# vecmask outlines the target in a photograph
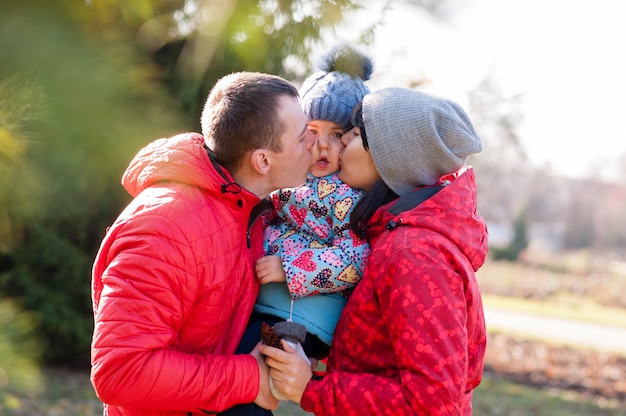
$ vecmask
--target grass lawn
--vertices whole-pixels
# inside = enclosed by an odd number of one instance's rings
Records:
[[[600,403],[593,403],[579,397],[568,395],[558,391],[533,388],[506,381],[490,374],[486,374],[482,384],[475,392],[473,404],[473,414],[477,416],[589,416],[626,416],[626,410],[621,410],[615,405],[610,406],[606,403],[603,407]],[[274,412],[274,416],[302,416],[311,414],[302,411],[295,403],[287,402],[281,404],[278,410]]]
[[[592,402],[580,396],[554,390],[530,387],[508,381],[491,374],[486,374],[483,382],[475,392],[474,401],[474,416],[495,416],[499,415],[514,416],[530,415],[537,416],[626,416],[626,410],[618,408],[618,404]],[[102,416],[101,405],[93,392],[86,372],[72,372],[57,370],[49,370],[45,372],[46,387],[43,392],[30,395],[0,390],[0,414],[4,416]],[[293,416],[308,415],[297,405],[290,402],[282,402],[274,416]]]

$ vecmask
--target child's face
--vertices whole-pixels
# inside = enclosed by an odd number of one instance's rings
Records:
[[[316,141],[312,148],[313,160],[309,170],[312,175],[316,177],[322,177],[339,171],[339,156],[344,147],[341,141],[343,131],[341,127],[334,122],[322,120],[313,120],[308,123],[308,129],[316,139]]]

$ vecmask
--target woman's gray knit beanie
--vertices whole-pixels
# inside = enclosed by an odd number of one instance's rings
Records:
[[[432,185],[438,182],[442,176],[454,173],[464,166],[470,155],[480,152],[482,148],[481,141],[465,111],[455,102],[410,89],[393,87],[383,89],[367,95],[363,101],[363,119],[369,147],[375,165],[382,179],[396,194],[401,195],[410,191],[419,186]]]
[[[341,44],[334,47],[321,56],[317,64],[319,71],[315,72],[305,80],[300,90],[301,99],[304,112],[309,120],[324,120],[334,122],[347,132],[351,127],[350,119],[353,109],[363,98],[370,91],[364,82],[370,78],[373,70],[372,62],[369,57],[347,44]]]

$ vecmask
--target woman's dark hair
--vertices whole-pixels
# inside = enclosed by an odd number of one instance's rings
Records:
[[[350,129],[356,127],[360,128],[360,133],[363,143],[364,148],[369,151],[369,145],[367,139],[363,117],[363,111],[362,113],[363,104],[361,100],[353,109],[350,121],[352,126]]]
[[[394,192],[381,180],[378,180],[372,187],[357,203],[350,216],[350,226],[353,232],[358,236],[362,238],[366,238],[366,225],[378,208],[398,198],[398,195]]]
[[[358,236],[362,238],[366,237],[366,224],[378,208],[398,198],[398,195],[389,188],[381,179],[373,185],[371,189],[358,201],[350,216],[350,226],[353,232]],[[364,148],[369,151],[369,146],[366,134],[362,111],[362,101],[353,110],[351,122],[354,127],[359,127]]]

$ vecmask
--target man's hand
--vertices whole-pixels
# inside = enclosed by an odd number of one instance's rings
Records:
[[[261,284],[264,284],[272,282],[285,282],[286,278],[281,259],[279,256],[265,256],[258,259],[255,266],[256,275]]]
[[[278,401],[271,392],[269,381],[269,368],[259,350],[259,343],[250,354],[254,356],[259,366],[260,381],[259,382],[259,391],[254,403],[264,409],[273,410],[277,409],[278,405]]]

